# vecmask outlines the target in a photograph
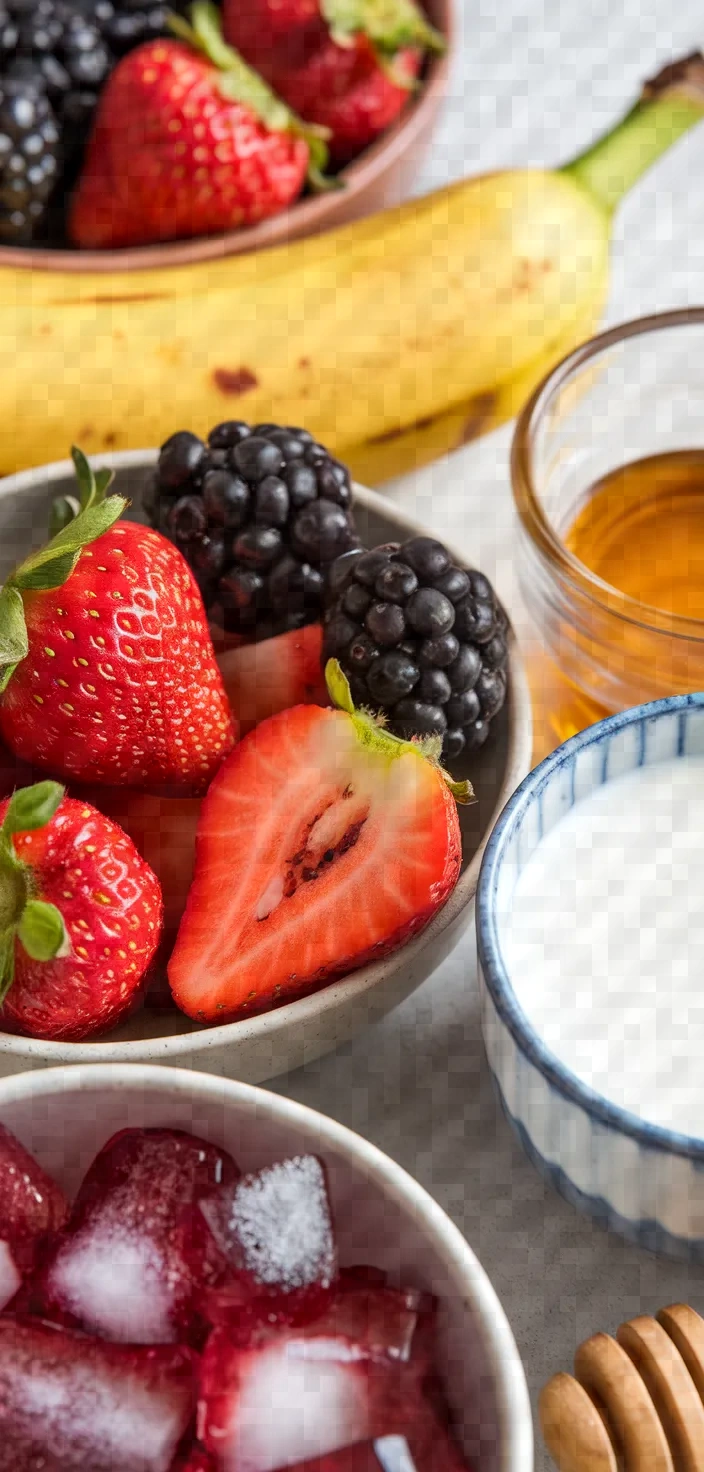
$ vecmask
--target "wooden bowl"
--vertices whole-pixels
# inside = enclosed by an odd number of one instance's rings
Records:
[[[66,272],[109,272],[178,266],[276,246],[338,226],[400,202],[405,197],[429,147],[447,89],[455,35],[453,12],[455,0],[424,0],[428,17],[447,40],[446,54],[429,60],[420,90],[411,97],[398,122],[340,174],[345,189],[302,199],[285,211],[253,227],[197,239],[119,250],[93,251],[41,248],[0,247],[0,265]]]
[[[532,735],[529,696],[515,637],[511,634],[509,684],[506,704],[496,719],[492,741],[453,768],[454,776],[472,779],[478,802],[460,810],[463,850],[462,872],[452,895],[423,932],[380,962],[366,966],[313,994],[263,1014],[226,1024],[202,1027],[177,1010],[149,1004],[104,1039],[82,1043],[49,1042],[0,1032],[0,1076],[36,1067],[93,1062],[159,1062],[259,1082],[322,1056],[389,1012],[425,980],[447,956],[471,922],[481,857],[497,816],[529,768]],[[31,547],[43,544],[51,496],[64,493],[75,486],[72,464],[65,462],[21,473],[0,482],[0,581]],[[359,486],[355,487],[355,513],[359,530],[367,546],[406,538],[425,530],[396,510],[387,500]],[[138,517],[142,495],[156,462],[156,451],[136,451],[98,457],[96,465],[111,465],[116,471],[115,490],[132,500],[132,514]]]

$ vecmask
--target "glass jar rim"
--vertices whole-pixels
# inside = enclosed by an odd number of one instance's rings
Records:
[[[606,330],[581,344],[558,363],[540,383],[520,413],[516,423],[511,445],[511,476],[515,506],[522,525],[539,552],[557,575],[565,579],[579,592],[624,621],[652,631],[690,640],[704,641],[704,620],[673,613],[644,604],[603,580],[569,551],[548,520],[535,487],[533,456],[538,427],[556,393],[565,385],[575,371],[622,342],[654,332],[704,324],[703,306],[679,309],[638,318]]]

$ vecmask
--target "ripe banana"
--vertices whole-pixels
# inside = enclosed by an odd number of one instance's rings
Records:
[[[512,414],[551,365],[595,328],[608,288],[610,227],[613,210],[624,192],[668,144],[704,115],[704,59],[690,58],[663,73],[615,131],[563,171],[513,171],[471,179],[338,230],[260,254],[182,267],[106,275],[1,269],[0,283],[0,473],[63,457],[72,441],[88,452],[156,445],[179,427],[204,432],[219,420],[236,417],[306,425],[370,484],[426,462]]]

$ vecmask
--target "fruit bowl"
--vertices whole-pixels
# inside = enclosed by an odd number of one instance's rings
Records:
[[[0,1118],[72,1195],[90,1161],[111,1134],[125,1127],[178,1127],[229,1149],[245,1171],[280,1157],[309,1152],[322,1156],[327,1168],[342,1265],[368,1260],[414,1286],[431,1291],[440,1299],[439,1368],[456,1420],[456,1428],[471,1464],[485,1472],[529,1472],[533,1465],[531,1416],[524,1374],[513,1337],[499,1300],[469,1245],[431,1197],[393,1161],[348,1129],[306,1107],[247,1085],[185,1072],[140,1066],[90,1067],[27,1074],[0,1082]]]
[[[470,777],[479,801],[460,811],[464,865],[455,890],[427,928],[402,949],[307,997],[249,1019],[211,1027],[200,1026],[175,1009],[166,1011],[155,1001],[101,1041],[75,1044],[41,1041],[0,1032],[0,1074],[65,1063],[112,1062],[158,1062],[192,1067],[256,1082],[311,1061],[355,1035],[361,1028],[383,1016],[426,979],[447,955],[470,922],[482,853],[495,819],[530,766],[531,726],[529,698],[514,639],[510,646],[510,675],[507,702],[492,726],[493,741],[453,771],[455,778]],[[28,471],[0,482],[0,581],[21,558],[44,541],[51,497],[74,488],[74,466],[66,462]],[[358,528],[367,545],[409,537],[421,530],[379,496],[358,486],[354,492]],[[132,500],[132,516],[139,517],[142,497],[156,462],[156,452],[133,451],[100,458],[116,472],[115,489]]]
[[[256,226],[199,239],[127,249],[99,251],[0,246],[0,266],[67,272],[112,272],[186,265],[276,246],[341,225],[400,202],[405,197],[430,145],[439,113],[446,94],[453,52],[454,0],[426,0],[425,9],[431,22],[448,40],[445,54],[428,60],[421,87],[405,108],[399,120],[339,175],[345,188],[305,197],[289,208]]]

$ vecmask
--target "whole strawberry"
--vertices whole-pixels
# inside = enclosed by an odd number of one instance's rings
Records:
[[[35,1037],[76,1041],[113,1027],[131,1009],[160,941],[163,909],[159,881],[120,828],[84,802],[66,797],[61,785],[47,781],[17,791],[0,809],[0,1027]]]
[[[39,770],[70,781],[156,789],[195,795],[203,792],[235,741],[235,732],[220,673],[216,664],[201,597],[193,575],[179,551],[158,533],[137,524],[116,521],[128,503],[117,495],[102,500],[110,478],[106,471],[95,477],[80,451],[74,451],[83,509],[51,542],[17,568],[0,593],[0,735],[12,752]]]
[[[426,51],[442,52],[444,40],[428,21],[414,0],[247,0],[224,0],[224,26],[226,37],[300,116],[328,131],[331,163],[338,166],[348,163],[396,120],[417,80]]]
[[[144,45],[121,60],[103,92],[84,168],[70,211],[69,230],[75,244],[84,248],[112,248],[211,234],[256,223],[282,210],[300,195],[307,178],[319,183],[327,155],[320,131],[302,124],[288,108],[221,38],[219,12],[206,0],[197,0],[192,9],[192,26],[174,17],[172,27],[183,40],[162,40]]]

